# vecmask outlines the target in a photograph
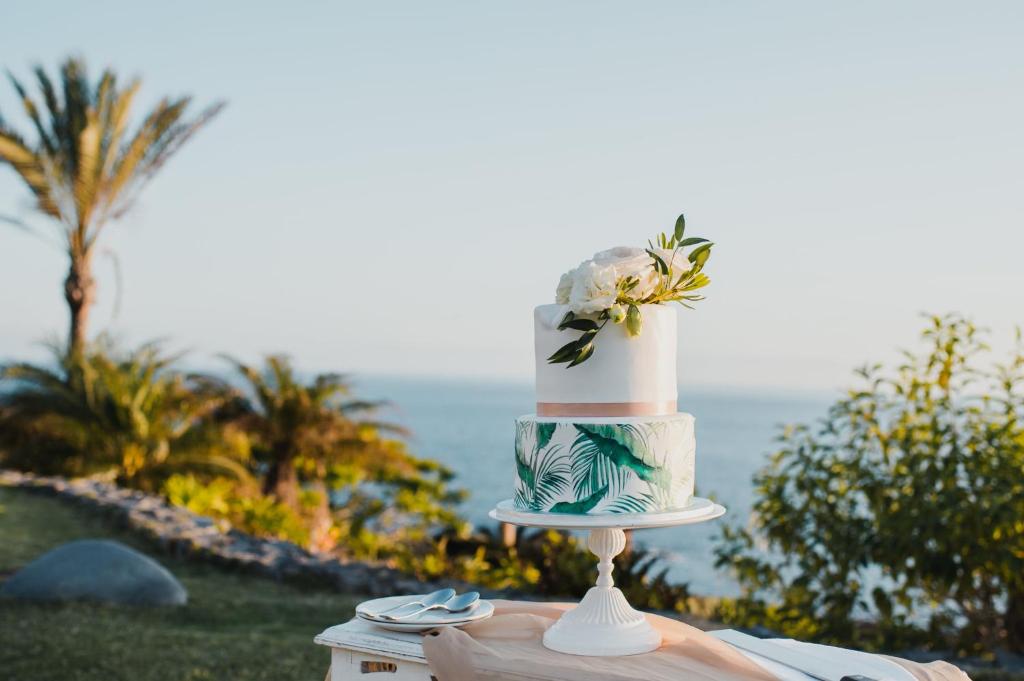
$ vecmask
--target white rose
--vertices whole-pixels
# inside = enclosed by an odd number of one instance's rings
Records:
[[[599,265],[610,265],[624,273],[639,271],[650,264],[650,256],[641,248],[633,248],[629,246],[617,246],[594,255],[594,262]]]
[[[627,293],[633,299],[641,300],[654,292],[660,281],[660,276],[655,269],[653,265],[653,260],[648,255],[648,260],[652,262],[652,266],[643,271],[639,277],[639,283]]]
[[[685,254],[680,250],[676,251],[673,258],[673,249],[662,249],[658,248],[652,250],[659,255],[669,267],[673,275],[673,279],[677,278],[684,273],[692,269],[692,265]]]
[[[653,292],[658,282],[658,277],[654,267],[654,261],[644,249],[631,247],[619,246],[595,254],[593,261],[598,265],[614,267],[619,279],[634,277],[639,280],[639,284],[629,292],[630,297],[641,299]]]
[[[617,275],[615,267],[599,265],[592,261],[585,261],[573,273],[573,280],[568,303],[572,311],[577,314],[591,314],[599,312],[608,308],[615,303],[617,295]]]
[[[653,267],[653,260],[644,249],[620,246],[597,253],[593,258],[594,263],[601,266],[613,266],[620,278],[634,276],[642,278],[646,270]]]
[[[569,297],[573,285],[575,269],[562,274],[556,289],[555,304],[566,305],[569,303]]]

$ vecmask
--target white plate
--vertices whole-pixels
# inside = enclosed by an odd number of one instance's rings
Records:
[[[430,610],[416,617],[404,620],[394,621],[374,617],[372,613],[379,612],[417,600],[420,596],[411,595],[380,598],[363,602],[356,607],[356,613],[359,618],[388,630],[417,632],[444,627],[459,626],[489,618],[494,613],[494,606],[489,600],[479,600],[473,609],[466,612],[450,613],[443,610]]]
[[[587,529],[602,528],[635,529],[675,526],[703,522],[719,517],[727,511],[724,507],[704,498],[693,497],[690,503],[684,508],[667,511],[640,513],[602,514],[567,514],[524,511],[515,507],[511,499],[500,502],[488,515],[493,519],[515,525],[561,529]]]

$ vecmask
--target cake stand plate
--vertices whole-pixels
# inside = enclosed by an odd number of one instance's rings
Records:
[[[647,621],[644,614],[632,608],[620,590],[615,588],[611,574],[613,569],[612,559],[625,549],[625,529],[644,529],[692,524],[712,520],[727,512],[724,507],[702,498],[693,498],[687,507],[671,511],[630,514],[585,515],[529,512],[516,509],[511,500],[502,501],[488,514],[492,519],[520,526],[560,529],[589,529],[588,547],[599,559],[596,586],[590,588],[579,604],[561,616],[544,634],[543,644],[550,649],[569,654],[593,656],[615,656],[645,653],[657,649],[661,642],[661,636]]]

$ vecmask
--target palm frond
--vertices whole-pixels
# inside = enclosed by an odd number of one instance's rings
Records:
[[[71,258],[85,257],[95,244],[106,222],[119,218],[134,205],[142,189],[182,146],[223,109],[220,101],[193,116],[189,115],[191,97],[164,98],[144,117],[132,136],[127,134],[132,105],[140,85],[137,79],[120,88],[115,74],[108,68],[92,86],[84,60],[70,58],[59,65],[57,85],[41,66],[33,70],[43,106],[30,95],[25,85],[11,73],[7,75],[35,132],[36,141],[32,145],[0,119],[0,161],[12,166],[34,195],[38,210],[59,222]]]
[[[7,73],[9,80],[21,99],[26,113],[32,122],[36,130],[38,137],[43,148],[48,154],[53,155],[56,151],[56,143],[49,132],[45,127],[41,118],[38,106],[28,93],[26,89],[18,79],[9,71]]]
[[[250,470],[243,464],[227,456],[215,455],[207,456],[192,454],[175,457],[171,460],[152,467],[149,473],[164,477],[174,473],[188,472],[209,471],[215,474],[229,477],[237,481],[250,486],[256,486],[256,479]]]
[[[103,164],[101,170],[102,178],[110,178],[121,151],[125,132],[128,127],[128,119],[132,104],[137,93],[141,86],[141,81],[135,79],[123,90],[118,91],[112,83],[110,89],[108,111],[108,115],[103,121],[104,138],[103,149]]]
[[[557,422],[540,422],[536,424],[537,434],[537,445],[538,449],[543,449],[549,444],[557,428]]]
[[[574,492],[577,498],[589,496],[599,489],[606,489],[613,495],[617,494],[626,483],[629,473],[628,469],[618,466],[600,441],[595,442],[587,433],[579,433],[573,443],[571,470]]]
[[[617,497],[610,503],[603,508],[603,512],[612,513],[641,513],[661,508],[657,499],[654,495],[643,493],[639,493],[634,495],[621,495]]]
[[[5,365],[0,371],[0,381],[5,389],[0,392],[0,411],[13,434],[39,432],[53,442],[61,442],[84,472],[120,466],[123,477],[140,480],[169,469],[210,468],[238,468],[225,455],[222,441],[192,436],[207,427],[208,418],[226,400],[226,393],[207,389],[206,383],[192,381],[172,370],[173,357],[160,352],[157,344],[146,344],[132,352],[112,354],[105,345],[92,346],[71,361],[58,361],[55,368],[26,364]]]
[[[4,128],[0,128],[0,160],[8,163],[27,185],[35,197],[38,209],[42,212],[51,217],[59,219],[61,215],[52,194],[48,176],[42,159],[34,153],[14,131]]]
[[[608,488],[604,487],[594,491],[593,493],[581,499],[571,502],[559,502],[553,505],[548,512],[557,513],[582,514],[588,513],[595,508],[608,493]]]
[[[118,219],[132,208],[140,192],[171,157],[178,152],[189,139],[223,110],[225,103],[219,102],[205,109],[195,119],[185,120],[185,113],[190,103],[190,98],[184,98],[174,101],[162,100],[144,121],[115,164],[116,169],[110,183],[112,198],[107,204],[110,219]]]
[[[577,496],[590,493],[600,487],[607,485],[611,494],[619,494],[631,474],[643,481],[663,487],[671,486],[671,477],[667,470],[659,466],[653,466],[645,462],[647,443],[641,430],[630,424],[603,425],[599,424],[574,424],[578,434],[573,444],[573,481]]]
[[[522,508],[530,508],[532,504],[532,497],[535,484],[535,474],[532,467],[532,455],[527,453],[527,440],[531,427],[528,422],[516,421],[516,428],[514,446],[514,451],[517,469],[517,479],[524,484],[524,495],[527,500]]]
[[[531,509],[531,504],[527,495],[523,489],[516,487],[518,488],[514,491],[513,504],[516,508],[523,509]]]
[[[533,490],[533,504],[534,510],[547,510],[553,503],[569,486],[571,473],[567,458],[564,454],[560,453],[561,447],[555,446],[538,453],[535,471],[535,482]]]
[[[250,390],[255,396],[263,412],[268,413],[275,411],[276,405],[276,395],[261,373],[256,369],[228,355],[220,355],[221,358],[233,365],[236,371],[246,382]]]

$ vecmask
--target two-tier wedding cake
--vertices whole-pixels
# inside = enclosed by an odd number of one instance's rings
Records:
[[[694,416],[677,412],[677,308],[672,303],[687,305],[703,298],[696,292],[710,281],[703,272],[712,244],[703,238],[685,238],[685,222],[681,215],[671,236],[663,233],[646,249],[623,247],[603,251],[563,276],[557,288],[555,304],[541,305],[534,310],[536,378],[536,413],[516,419],[515,446],[516,471],[514,504],[519,509],[537,512],[580,514],[604,514],[666,511],[686,507],[693,495],[696,445]]]

